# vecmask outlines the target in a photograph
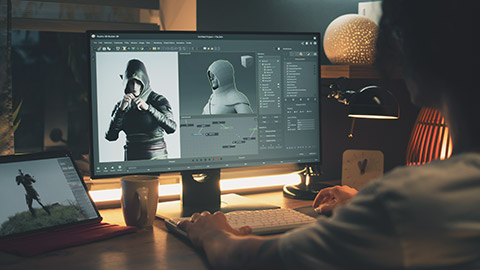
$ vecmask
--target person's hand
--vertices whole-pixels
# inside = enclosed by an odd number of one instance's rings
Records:
[[[139,110],[148,110],[149,106],[142,98],[137,97],[133,99],[133,101]]]
[[[330,215],[335,207],[345,204],[359,192],[355,189],[345,185],[341,186],[337,186],[326,188],[319,191],[313,203],[313,207],[317,213],[326,215]]]
[[[125,111],[131,103],[131,101],[136,97],[131,93],[127,94],[124,95],[124,96],[120,107],[122,111]]]
[[[224,214],[220,212],[217,212],[213,214],[207,211],[200,213],[193,214],[189,220],[185,220],[179,223],[178,225],[182,230],[186,231],[189,237],[193,244],[199,247],[202,247],[205,241],[213,237],[228,233],[240,236],[245,235],[251,234],[252,230],[250,226],[245,226],[238,229],[233,228],[229,225],[227,220]]]

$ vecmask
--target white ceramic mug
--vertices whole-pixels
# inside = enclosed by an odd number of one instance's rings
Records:
[[[121,177],[122,193],[122,197],[121,204],[126,225],[131,226],[135,226],[141,228],[153,226],[152,225],[154,221],[158,202],[158,176],[140,175],[134,175],[130,176]]]

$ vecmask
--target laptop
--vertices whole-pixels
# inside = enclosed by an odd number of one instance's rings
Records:
[[[114,225],[101,222],[102,218],[91,198],[83,179],[76,168],[72,158],[68,151],[56,151],[22,155],[0,156],[0,250],[7,252],[25,256],[32,256],[52,250],[86,243],[115,236],[124,233],[136,231],[136,227]]]

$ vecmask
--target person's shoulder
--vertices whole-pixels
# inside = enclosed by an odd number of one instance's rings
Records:
[[[235,89],[236,90],[229,91],[227,95],[227,100],[229,104],[249,104],[249,101],[246,95],[239,91]]]
[[[169,107],[169,102],[166,97],[153,91],[152,91],[149,96],[148,99],[149,102],[158,104],[159,105],[168,105]]]
[[[416,166],[408,166],[397,168],[376,181],[372,186],[378,198],[392,205],[409,205],[413,206],[433,202],[440,202],[448,200],[449,196],[458,199],[463,196],[467,196],[474,189],[480,192],[480,154],[464,154],[453,157],[447,160],[439,160],[426,165]]]
[[[434,161],[429,164],[416,166],[405,166],[396,168],[382,178],[389,185],[394,185],[398,186],[407,185],[411,186],[416,184],[421,185],[431,182],[437,184],[465,179],[480,177],[480,153],[464,153],[446,160],[440,160]]]
[[[426,165],[398,168],[366,187],[372,190],[371,195],[375,203],[383,209],[382,213],[386,214],[394,225],[396,232],[413,246],[423,245],[434,239],[444,242],[455,240],[455,235],[469,227],[467,224],[476,224],[480,219],[479,208],[480,198],[480,154],[463,154],[452,158],[448,160],[436,161]],[[444,225],[447,224],[458,224],[450,227]],[[368,198],[369,193],[361,197]],[[359,194],[363,193],[361,189]]]

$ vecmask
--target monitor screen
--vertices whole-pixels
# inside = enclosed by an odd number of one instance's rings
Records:
[[[320,72],[319,55],[320,37],[318,33],[212,33],[190,32],[119,32],[89,31],[88,37],[90,56],[92,135],[91,170],[93,178],[130,174],[153,173],[294,163],[321,163],[320,129]]]

